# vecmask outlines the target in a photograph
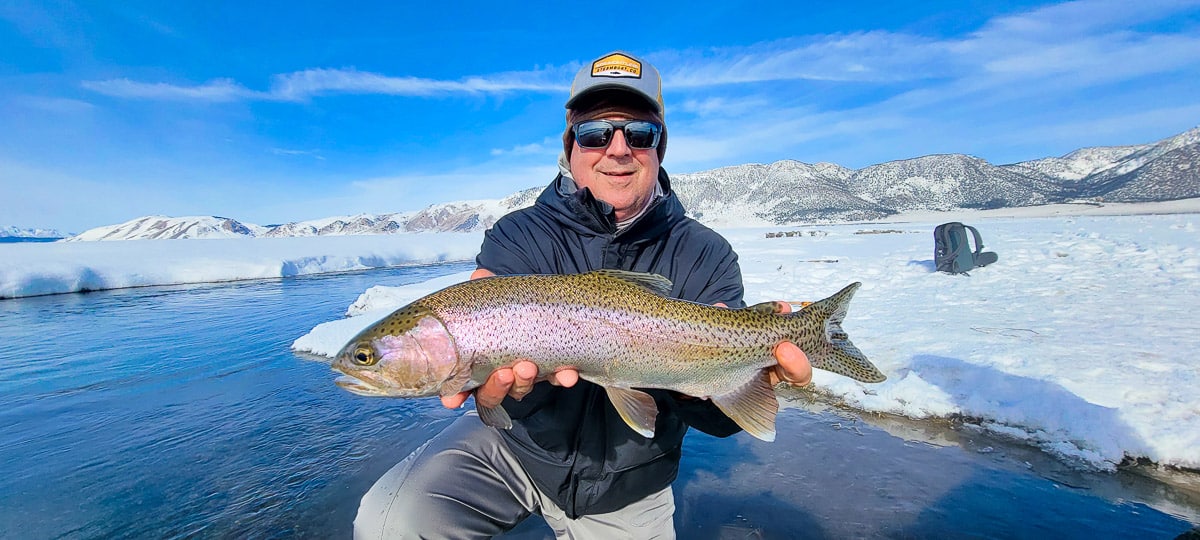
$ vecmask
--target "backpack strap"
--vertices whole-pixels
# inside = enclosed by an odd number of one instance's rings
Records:
[[[968,225],[964,225],[964,227],[970,230],[974,238],[976,247],[973,253],[977,258],[982,251],[984,246],[983,247],[981,236],[977,229],[975,227]]]

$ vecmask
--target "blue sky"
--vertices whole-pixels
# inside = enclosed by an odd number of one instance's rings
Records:
[[[1200,125],[1200,1],[984,2],[980,1],[727,3],[697,8],[690,2],[587,3],[527,2],[519,9],[497,2],[314,2],[69,2],[10,0],[0,4],[0,225],[56,228],[70,233],[151,214],[216,215],[262,224],[353,214],[414,210],[435,202],[498,197],[551,180],[565,122],[563,106],[573,73],[585,62],[616,48],[642,55],[662,71],[671,143],[663,166],[674,173],[786,159],[833,162],[852,168],[935,153],[967,153],[1001,164],[1066,153],[1079,147],[1148,143]]]

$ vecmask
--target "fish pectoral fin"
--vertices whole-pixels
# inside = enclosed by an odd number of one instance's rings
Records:
[[[476,409],[481,420],[486,425],[502,429],[512,429],[512,422],[511,418],[501,404],[493,408],[485,407],[480,405],[476,401]]]
[[[611,402],[624,421],[635,431],[647,438],[653,438],[655,430],[655,424],[658,412],[657,406],[652,396],[645,392],[632,389],[606,386],[604,387]]]
[[[762,370],[746,384],[732,392],[711,398],[717,407],[748,433],[757,438],[769,442],[774,441],[776,436],[775,421],[779,406],[773,389],[770,384],[769,372]]]

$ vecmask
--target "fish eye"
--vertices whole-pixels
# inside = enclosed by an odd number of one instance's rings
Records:
[[[375,364],[377,360],[371,349],[362,347],[356,349],[353,355],[353,359],[355,363],[364,366],[370,366]]]

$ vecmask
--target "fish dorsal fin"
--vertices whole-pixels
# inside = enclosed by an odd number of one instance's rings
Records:
[[[656,295],[665,297],[669,296],[673,285],[669,279],[659,274],[635,272],[622,270],[608,269],[594,271],[593,273],[610,277],[631,283],[640,287]]]
[[[510,416],[501,404],[493,408],[481,406],[476,401],[476,408],[480,418],[483,422],[486,425],[502,429],[512,429],[512,421]]]
[[[770,383],[769,372],[762,370],[746,384],[734,391],[727,394],[711,398],[717,407],[748,433],[757,438],[769,442],[774,441],[776,436],[775,421],[778,410],[778,402]]]
[[[611,402],[624,421],[635,431],[647,438],[654,437],[656,419],[658,412],[657,406],[652,396],[642,391],[632,389],[606,386],[604,387]]]

